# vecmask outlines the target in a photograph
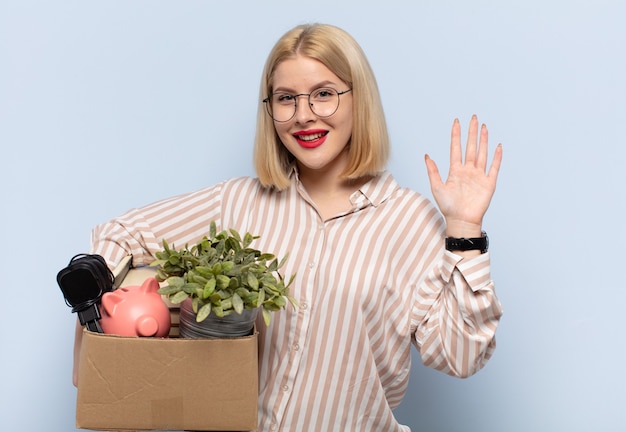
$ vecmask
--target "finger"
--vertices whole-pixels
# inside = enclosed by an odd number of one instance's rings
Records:
[[[466,153],[465,158],[466,164],[474,164],[476,159],[477,142],[478,128],[478,123],[477,116],[474,114],[471,119],[470,122],[468,134],[468,138],[466,148]]]
[[[426,167],[432,191],[433,190],[439,187],[443,184],[438,168],[435,162],[426,153],[425,158]]]
[[[451,133],[450,156],[450,166],[457,164],[462,164],[461,134],[459,118],[455,118],[453,124]]]
[[[498,144],[488,173],[488,177],[493,178],[494,182],[497,178],[501,164],[502,158],[503,149],[502,148],[502,144]]]
[[[477,155],[476,166],[482,169],[484,173],[487,164],[488,154],[488,130],[485,124],[483,124],[480,129],[479,148],[478,146]]]

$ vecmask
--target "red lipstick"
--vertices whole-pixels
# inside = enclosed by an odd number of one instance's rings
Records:
[[[295,138],[299,145],[305,148],[309,148],[309,149],[318,147],[324,143],[327,137],[328,131],[320,129],[315,129],[313,130],[306,130],[300,131],[293,133],[294,138]]]

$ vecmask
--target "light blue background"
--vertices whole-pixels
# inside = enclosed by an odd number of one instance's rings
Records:
[[[208,1],[0,1],[0,155],[2,296],[0,322],[2,334],[0,423],[6,431],[74,431],[75,392],[71,379],[74,316],[64,302],[54,277],[75,253],[88,251],[91,227],[131,208],[235,176],[252,174],[251,154],[261,68],[270,47],[283,32],[297,24],[310,21],[328,22],[345,28],[362,44],[378,77],[393,141],[392,171],[402,184],[430,195],[422,154],[428,152],[446,172],[450,125],[459,116],[465,131],[472,112],[489,125],[492,148],[500,141],[504,146],[504,160],[497,191],[484,225],[491,237],[493,274],[505,312],[498,333],[498,349],[486,369],[464,381],[425,369],[415,355],[409,393],[396,416],[418,432],[626,431],[624,352],[626,286],[623,275],[625,197],[626,53],[626,7],[624,1],[393,1],[376,2]]]

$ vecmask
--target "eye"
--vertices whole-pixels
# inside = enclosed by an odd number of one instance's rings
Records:
[[[335,98],[337,96],[337,92],[333,89],[329,88],[321,88],[316,90],[311,94],[312,99],[319,101],[323,101]]]
[[[288,104],[292,104],[294,101],[294,95],[293,95],[286,93],[276,93],[273,95],[273,99],[274,103],[282,104],[286,105]]]

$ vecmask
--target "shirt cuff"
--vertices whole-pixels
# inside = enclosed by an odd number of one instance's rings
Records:
[[[474,293],[482,288],[491,283],[490,264],[490,258],[489,251],[473,258],[464,258],[451,252],[446,250],[444,253],[443,261],[442,276],[446,283],[450,282],[453,273],[456,268],[461,274]]]

